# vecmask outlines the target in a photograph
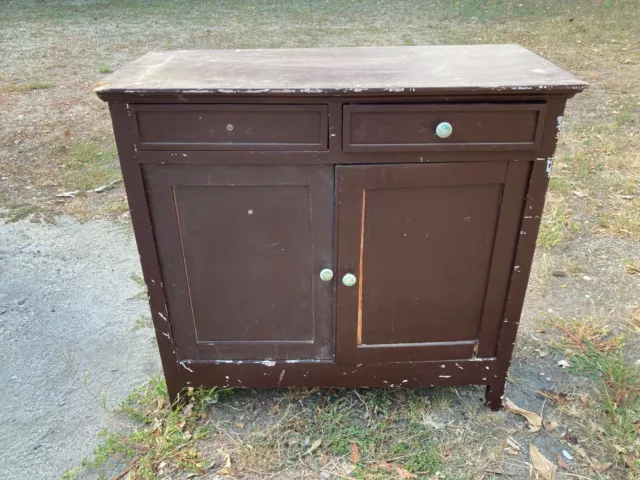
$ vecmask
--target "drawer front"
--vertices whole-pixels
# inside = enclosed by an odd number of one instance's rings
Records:
[[[135,113],[135,127],[137,131],[137,150],[281,150],[312,151],[327,150],[328,140],[327,109],[326,105],[135,105],[130,107]]]
[[[545,104],[457,104],[439,105],[413,104],[395,105],[345,105],[343,110],[344,118],[344,136],[343,147],[345,151],[361,152],[374,151],[401,151],[492,150],[530,150],[538,148],[541,138],[545,108]],[[436,133],[438,126],[447,123],[452,127],[450,136],[441,139]]]

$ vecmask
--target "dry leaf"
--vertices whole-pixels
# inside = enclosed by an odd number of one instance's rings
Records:
[[[638,466],[635,461],[631,454],[624,454],[622,456],[625,463],[628,468],[635,472],[638,472]]]
[[[536,392],[552,401],[558,405],[562,405],[567,403],[569,399],[568,394],[564,393],[559,393],[552,390],[543,389]]]
[[[350,461],[354,463],[358,463],[359,462],[361,457],[360,455],[358,446],[356,442],[352,442],[351,444],[350,451]]]
[[[600,473],[605,471],[612,467],[612,463],[608,462],[608,463],[601,464],[597,462],[592,462],[591,464],[591,468],[596,472]]]
[[[570,443],[574,445],[578,445],[578,438],[569,427],[565,427],[565,431],[563,435],[563,438],[567,440]],[[586,453],[585,456],[586,458]]]
[[[550,420],[545,420],[544,419],[543,424],[545,430],[550,432],[556,430],[559,426],[559,425],[556,421]]]
[[[530,424],[530,432],[536,432],[540,430],[542,424],[542,420],[540,416],[536,413],[525,410],[517,406],[512,402],[508,399],[505,398],[503,404],[506,410],[524,416]]]
[[[533,478],[545,480],[554,480],[556,476],[557,466],[550,461],[532,444],[530,444],[530,458],[533,471]]]
[[[304,456],[311,454],[314,451],[322,444],[322,439],[320,438],[313,442],[313,443],[310,447],[303,455]]]
[[[558,467],[562,469],[568,470],[570,468],[564,459],[564,457],[559,453],[557,453]]]
[[[243,429],[244,427],[244,423],[237,423],[235,424],[238,428]]]
[[[398,476],[398,479],[402,479],[417,478],[417,476],[408,471],[401,466],[395,465],[394,468],[395,471]]]
[[[640,273],[640,267],[630,264],[626,264],[625,267],[627,273],[632,275]]]
[[[224,463],[224,467],[218,470],[216,473],[220,475],[230,475],[232,474],[231,469],[231,461],[230,454],[226,452],[219,450],[218,452],[223,455],[224,459],[225,459]]]
[[[504,453],[505,453],[511,456],[515,456],[519,455],[519,451],[515,449],[509,447],[504,449]]]
[[[509,437],[506,440],[507,445],[512,448],[519,451],[521,447],[516,441]]]
[[[164,408],[166,401],[164,396],[159,396],[157,399],[157,406],[158,410],[160,410]]]
[[[393,465],[385,461],[380,461],[382,462],[375,462],[370,465],[374,469],[391,470],[393,469]]]

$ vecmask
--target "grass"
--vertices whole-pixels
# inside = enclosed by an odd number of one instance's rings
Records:
[[[150,315],[142,315],[137,318],[134,321],[130,331],[133,332],[144,329],[149,328],[153,328],[153,324]]]
[[[103,74],[107,74],[112,72],[113,70],[107,65],[100,65],[99,68],[99,72]]]
[[[257,435],[249,435],[239,452],[240,463],[238,468],[267,473],[280,472],[296,466],[302,461],[315,471],[330,471],[342,460],[347,463],[342,465],[351,478],[395,478],[399,475],[432,475],[442,467],[438,446],[433,434],[424,424],[422,414],[429,405],[429,399],[413,391],[400,391],[372,389],[333,391],[315,398],[306,398],[301,407],[291,403],[286,407],[287,411],[277,416],[279,420]],[[291,395],[301,394],[292,390]]]
[[[100,434],[101,442],[91,457],[84,460],[81,467],[68,470],[65,475],[69,479],[75,478],[85,471],[93,471],[103,475],[112,470],[124,461],[127,466],[120,476],[132,479],[155,479],[160,474],[177,470],[191,472],[203,472],[208,465],[197,448],[198,441],[210,433],[205,421],[207,406],[218,401],[220,395],[228,394],[230,390],[188,390],[183,399],[185,407],[173,410],[168,402],[165,380],[154,379],[147,384],[134,391],[122,404],[119,413],[127,417],[137,426],[133,429],[120,432],[105,430]]]
[[[63,191],[87,191],[109,183],[120,178],[121,174],[117,162],[118,157],[115,148],[104,148],[94,142],[83,142],[75,145],[65,154],[59,168],[60,182]]]
[[[625,338],[620,336],[614,337],[610,329],[592,318],[585,321],[560,321],[555,324],[566,336],[561,343],[563,352],[568,356],[571,365],[568,370],[575,375],[587,377],[595,382],[593,390],[594,400],[588,407],[573,414],[582,418],[590,423],[590,428],[585,428],[583,432],[594,431],[600,436],[589,435],[593,443],[603,443],[609,454],[632,470],[640,471],[640,366],[625,353]]]
[[[16,83],[12,82],[4,85],[0,85],[0,94],[7,93],[21,93],[23,94],[31,91],[47,89],[55,86],[53,83],[45,81],[39,80],[34,80],[27,83]]]
[[[23,205],[13,205],[9,204],[5,206],[8,210],[4,213],[0,213],[0,218],[5,218],[5,223],[12,223],[20,221],[25,219],[40,212],[40,206],[31,204]]]

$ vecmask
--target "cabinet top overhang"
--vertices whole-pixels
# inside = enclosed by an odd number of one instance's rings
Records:
[[[366,95],[502,93],[506,94],[553,93],[571,96],[583,90],[588,85],[573,75],[521,46],[511,45],[494,45],[328,48],[221,50],[186,50],[150,52],[105,78],[95,89],[98,96],[104,100],[123,95],[179,94],[184,95]]]

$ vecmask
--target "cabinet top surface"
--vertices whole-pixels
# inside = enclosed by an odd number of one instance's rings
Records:
[[[376,47],[232,50],[186,50],[150,52],[105,78],[94,91],[102,98],[107,100],[111,94],[160,94],[267,95],[274,94],[331,95],[340,94],[344,95],[434,93],[563,93],[571,95],[584,89],[587,84],[568,72],[519,45],[469,45],[463,46]]]

